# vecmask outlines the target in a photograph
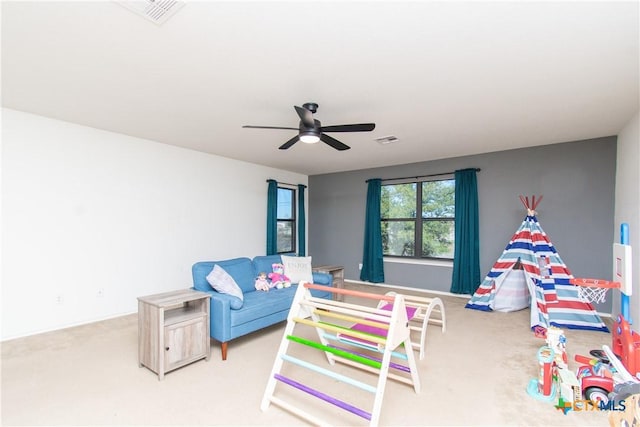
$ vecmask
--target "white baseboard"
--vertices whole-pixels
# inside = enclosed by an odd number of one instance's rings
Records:
[[[415,292],[434,294],[449,296],[468,299],[472,296],[468,294],[456,294],[449,292],[433,290],[404,286],[394,285],[383,283],[374,283],[356,280],[346,279],[345,278],[344,282],[357,284],[361,285],[376,286],[381,286],[399,290],[407,290]]]
[[[27,332],[28,333],[19,334],[12,336],[2,337],[1,342],[7,341],[20,338],[24,338],[32,336],[50,332],[59,331],[66,329],[90,324],[98,322],[117,318],[132,315],[137,314],[137,310],[135,311],[109,315],[72,323],[63,327],[46,328]]]

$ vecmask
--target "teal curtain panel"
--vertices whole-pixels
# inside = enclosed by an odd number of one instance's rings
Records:
[[[277,181],[273,180],[267,180],[268,184],[267,207],[267,225],[266,248],[266,255],[272,255],[277,254]]]
[[[380,283],[384,282],[383,250],[382,241],[381,222],[381,179],[370,179],[368,183],[365,222],[365,228],[362,269],[360,275],[360,280],[376,283]]]
[[[306,223],[305,200],[305,190],[306,186],[302,184],[298,184],[298,256],[306,256]]]
[[[479,226],[477,180],[477,169],[455,170],[455,246],[452,279],[451,292],[458,294],[473,294],[480,283],[479,250]]]

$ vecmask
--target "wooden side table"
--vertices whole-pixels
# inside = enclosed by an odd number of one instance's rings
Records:
[[[138,297],[139,350],[139,367],[145,366],[158,374],[158,379],[162,381],[165,373],[203,358],[210,360],[210,341],[209,320],[210,298],[208,294],[190,289],[174,291],[142,297]]]
[[[324,273],[331,274],[333,279],[333,286],[339,289],[344,289],[344,267],[336,265],[322,265],[320,266],[312,267],[312,271]],[[334,299],[341,301],[345,300],[343,294],[334,294]]]

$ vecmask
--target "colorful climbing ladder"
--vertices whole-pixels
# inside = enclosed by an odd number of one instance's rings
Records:
[[[283,384],[314,397],[354,415],[369,421],[369,425],[378,426],[387,379],[393,379],[413,386],[416,393],[420,393],[420,383],[410,337],[410,330],[403,295],[381,295],[304,283],[300,283],[294,298],[283,337],[268,381],[261,405],[261,410],[266,411],[272,403],[316,425],[330,424],[302,408],[304,399],[286,399],[276,394],[277,385]],[[321,391],[316,384],[303,384],[300,380],[284,375],[283,371],[290,372],[285,364],[295,365],[313,373],[312,377],[321,381],[321,375],[335,381],[324,382],[324,388],[336,381],[355,387],[355,391],[373,395],[373,402],[369,411],[359,408],[342,397],[331,396],[327,390]],[[311,288],[338,294],[393,303],[392,309],[388,310],[314,297],[310,293]],[[292,344],[304,348],[296,354],[319,350],[324,353],[329,363],[327,367],[319,366],[301,358],[292,356],[289,351]],[[373,384],[337,371],[335,361],[376,375]],[[303,328],[315,328],[319,341],[314,341],[299,335]],[[354,424],[348,418],[340,424]],[[392,362],[392,358],[397,359],[400,363]]]

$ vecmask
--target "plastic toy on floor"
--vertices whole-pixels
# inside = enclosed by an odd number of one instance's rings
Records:
[[[576,376],[580,384],[584,400],[593,401],[601,400],[606,403],[609,399],[608,394],[614,390],[614,381],[613,376],[615,369],[610,365],[607,356],[597,357],[589,357],[578,355],[574,356],[575,361],[581,364],[576,371]]]
[[[571,279],[571,283],[578,286],[581,290],[581,296],[590,301],[600,303],[605,301],[606,294],[609,289],[619,289],[621,296],[621,313],[617,317],[612,332],[612,347],[607,353],[607,348],[603,347],[604,351],[592,350],[591,353],[599,362],[595,364],[585,357],[580,361],[576,355],[576,360],[586,365],[578,368],[577,374],[582,382],[583,392],[587,400],[593,395],[604,400],[617,384],[630,381],[635,382],[640,371],[640,336],[630,328],[631,321],[627,320],[629,315],[629,297],[632,293],[631,248],[628,244],[629,238],[628,224],[622,223],[620,230],[620,243],[613,245],[613,282],[601,279],[587,279],[577,278]],[[601,370],[599,365],[609,366],[610,374]]]
[[[537,379],[530,380],[527,389],[528,394],[537,399],[544,401],[552,401],[556,395],[556,387],[553,378],[553,374],[555,354],[554,350],[548,346],[542,346],[538,351],[537,357],[539,364],[539,374]]]
[[[547,345],[553,349],[555,356],[554,363],[558,366],[563,368],[567,368],[568,359],[566,351],[566,338],[562,329],[552,326],[547,329],[546,334],[546,339]]]
[[[593,350],[590,352],[594,357],[589,357],[576,355],[575,360],[583,365],[578,367],[576,373],[577,377],[580,382],[584,399],[591,402],[607,405],[611,401],[614,405],[623,398],[616,397],[617,391],[624,387],[633,387],[638,390],[640,386],[640,381],[629,372],[621,361],[616,356],[608,346],[603,345],[603,351]]]
[[[617,355],[630,373],[636,375],[640,373],[640,335],[631,329],[629,322],[625,319],[623,315],[618,315],[616,322],[613,328],[612,349],[613,353]]]

